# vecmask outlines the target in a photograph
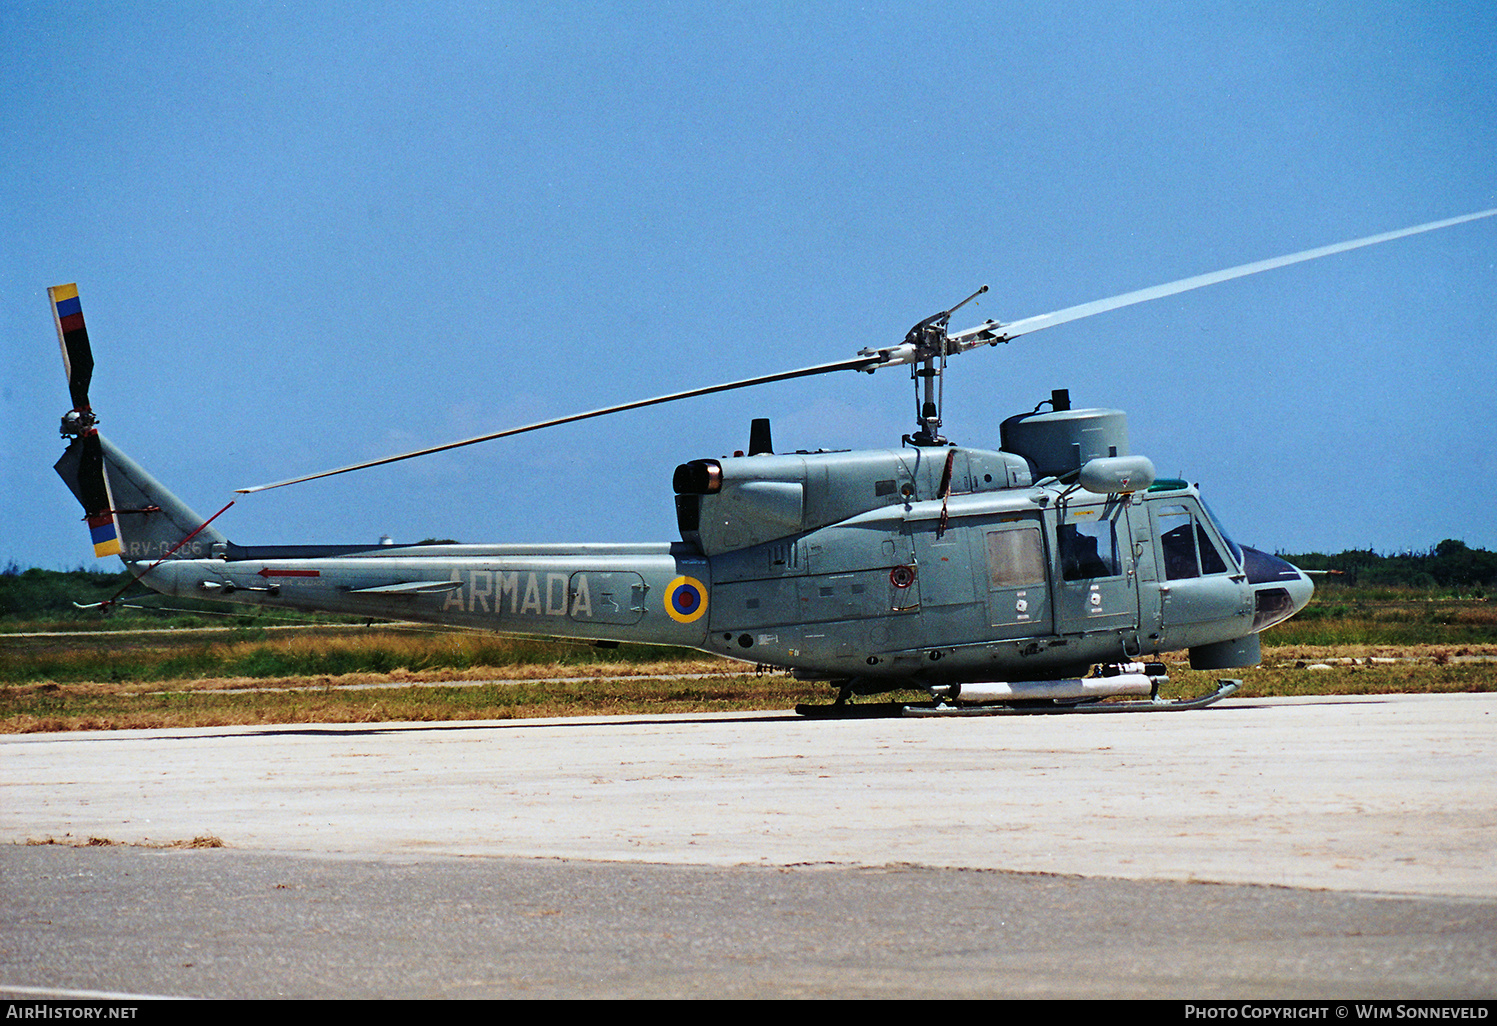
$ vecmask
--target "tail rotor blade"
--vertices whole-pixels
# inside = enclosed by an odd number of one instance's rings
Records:
[[[74,409],[80,411],[90,411],[89,390],[94,364],[76,283],[52,287],[48,289]]]
[[[118,527],[105,471],[105,461],[101,440],[96,430],[91,430],[73,439],[54,467],[75,495],[84,511],[96,557],[101,558],[122,553]]]
[[[111,504],[104,472],[104,461],[99,434],[95,431],[83,436],[79,441],[80,448],[78,473],[79,499],[87,515],[93,517],[110,512]]]
[[[94,363],[76,283],[47,288],[59,340],[73,408],[62,420],[63,435],[73,439],[56,467],[83,507],[96,558],[121,554],[119,534],[106,475],[103,448],[95,425],[97,421],[91,410],[89,393]]]
[[[119,533],[105,474],[102,447],[97,430],[92,430],[79,440],[82,446],[79,470],[80,499],[84,507],[96,558],[121,554]]]

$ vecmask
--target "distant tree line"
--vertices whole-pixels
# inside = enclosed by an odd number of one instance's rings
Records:
[[[40,616],[74,616],[78,611],[73,604],[107,600],[120,590],[128,579],[123,572],[109,574],[82,570],[68,571],[52,571],[35,568],[22,570],[13,562],[0,571],[0,619],[28,619]]]
[[[1301,569],[1334,571],[1325,581],[1350,586],[1391,586],[1417,588],[1497,588],[1497,553],[1470,547],[1460,540],[1446,539],[1428,550],[1382,555],[1370,550],[1348,550],[1332,555],[1318,553],[1280,554]]]

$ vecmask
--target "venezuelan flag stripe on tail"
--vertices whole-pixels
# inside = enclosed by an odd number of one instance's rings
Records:
[[[120,555],[122,550],[113,516],[108,512],[86,518],[92,539],[96,558],[102,558],[113,555]]]

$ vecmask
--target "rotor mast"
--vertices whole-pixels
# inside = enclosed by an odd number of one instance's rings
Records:
[[[917,446],[939,446],[947,444],[947,439],[939,433],[944,397],[944,371],[948,354],[952,349],[947,329],[952,314],[989,289],[984,285],[953,307],[923,320],[910,329],[903,344],[913,347],[914,358],[921,364],[910,371],[916,384],[917,422],[919,428],[916,433],[905,437],[906,441]]]

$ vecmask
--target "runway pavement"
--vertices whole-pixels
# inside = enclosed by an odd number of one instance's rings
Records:
[[[1228,701],[1210,710],[1142,716],[810,721],[767,714],[67,733],[0,737],[0,841],[99,837],[123,843],[166,843],[211,833],[238,849],[314,853],[491,855],[716,865],[913,864],[1148,879],[1198,880],[1393,893],[1497,897],[1497,715],[1497,695],[1448,695],[1345,700]]]
[[[340,855],[347,866],[489,857],[495,873],[535,858],[685,867],[727,882],[750,867],[827,867],[868,889],[863,901],[878,902],[880,876],[860,867],[992,870],[1093,878],[1097,916],[1140,888],[1200,883],[1331,891],[1351,909],[1438,908],[1482,956],[1422,960],[1429,993],[1491,997],[1497,921],[1497,781],[1497,694],[1227,701],[1208,710],[1154,715],[811,721],[780,715],[659,716],[444,724],[391,724],[104,732],[0,737],[0,842],[109,840],[118,844],[159,845],[212,834],[230,851],[171,854],[170,859]],[[1355,941],[1345,960],[1362,974],[1255,978],[1258,993],[1288,979],[1300,994],[1347,979],[1386,980],[1377,960],[1362,965]],[[1059,968],[1048,976],[965,976],[968,994],[1010,993],[993,981],[1053,981],[1051,993],[1090,994],[1076,974]],[[595,976],[559,994],[696,994],[692,987],[653,989],[630,976],[598,991]],[[11,849],[6,897],[45,860]],[[875,993],[867,967],[812,993]],[[1210,980],[1206,968],[1167,987],[1126,992],[1181,994]],[[1432,936],[1420,925],[1388,957],[1403,959]],[[22,957],[0,983],[26,984]],[[1355,913],[1337,941],[1359,933]],[[72,865],[97,853],[58,855]]]

